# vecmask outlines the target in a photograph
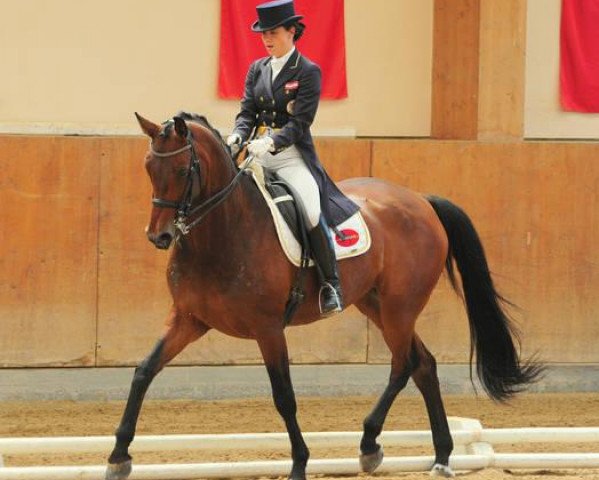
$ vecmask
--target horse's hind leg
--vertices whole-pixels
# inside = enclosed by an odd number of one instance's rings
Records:
[[[274,329],[266,334],[258,336],[257,340],[265,362],[272,388],[273,399],[277,410],[285,422],[292,448],[292,468],[289,478],[293,480],[304,480],[306,467],[309,456],[309,451],[305,443],[296,417],[297,407],[289,370],[288,352],[284,332],[282,328]]]
[[[413,353],[418,359],[417,364],[412,373],[413,380],[424,398],[430,422],[435,452],[435,462],[431,474],[447,477],[455,476],[449,466],[449,457],[453,449],[453,443],[448,424],[446,413],[443,404],[440,391],[435,358],[428,350],[418,336],[415,336],[413,344]]]
[[[191,316],[179,317],[171,310],[167,331],[157,343],[152,351],[135,370],[125,410],[120,423],[116,431],[116,441],[115,446],[108,460],[109,464],[105,476],[106,480],[125,480],[131,472],[131,457],[128,452],[129,446],[133,440],[135,433],[137,421],[145,394],[153,379],[165,365],[169,362],[189,344],[203,335],[208,329]]]

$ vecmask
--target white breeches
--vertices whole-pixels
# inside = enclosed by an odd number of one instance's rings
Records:
[[[308,228],[311,229],[318,225],[321,213],[320,198],[320,192],[317,184],[305,163],[298,149],[293,145],[275,155],[268,153],[262,157],[256,159],[256,162],[263,166],[264,168],[274,172],[291,186],[300,196],[307,216]]]

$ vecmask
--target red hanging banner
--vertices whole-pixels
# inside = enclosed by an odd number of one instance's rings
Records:
[[[564,110],[591,113],[599,113],[599,0],[563,0],[562,7],[560,49],[560,70],[561,104]]]
[[[295,12],[305,17],[300,21],[306,25],[306,30],[296,46],[301,53],[319,65],[322,72],[322,87],[321,98],[330,99],[339,99],[347,97],[346,63],[344,21],[344,0],[294,0]],[[252,62],[267,55],[262,43],[260,34],[252,31],[250,27],[257,19],[256,6],[266,0],[221,0],[220,47],[218,89],[218,97],[230,99],[241,98],[248,69]]]

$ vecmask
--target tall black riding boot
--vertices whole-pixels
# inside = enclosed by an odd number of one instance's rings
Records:
[[[343,310],[344,306],[333,242],[328,232],[328,226],[325,219],[321,216],[318,225],[309,232],[309,237],[313,258],[316,264],[321,285],[319,297],[319,301],[320,311],[322,316],[328,316]]]

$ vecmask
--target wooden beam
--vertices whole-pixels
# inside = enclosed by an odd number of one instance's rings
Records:
[[[480,0],[435,0],[434,7],[432,116],[431,121],[431,137],[439,139],[476,139],[478,130],[479,49],[480,13]]]
[[[525,64],[526,44],[526,22],[527,0],[486,0],[481,2],[480,19],[480,47],[478,139],[486,141],[515,141],[523,138],[524,116]]]

